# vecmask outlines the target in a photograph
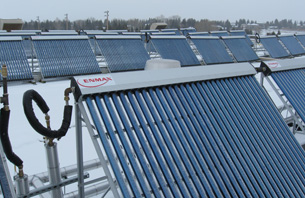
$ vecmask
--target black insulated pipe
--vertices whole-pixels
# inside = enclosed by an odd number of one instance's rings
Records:
[[[60,138],[66,135],[70,125],[72,116],[72,106],[70,105],[65,105],[64,110],[63,120],[60,129],[56,130],[52,130],[43,126],[39,121],[36,116],[33,109],[32,100],[34,100],[43,113],[46,114],[49,110],[49,108],[43,98],[34,90],[29,90],[24,93],[23,98],[23,105],[25,114],[31,126],[40,134],[47,137],[52,138]]]
[[[1,108],[0,117],[0,137],[4,153],[9,161],[19,168],[19,176],[23,178],[23,161],[13,152],[8,132],[9,120],[10,113],[9,104],[8,94],[7,83],[7,74],[8,74],[6,65],[3,65],[2,68],[1,75],[2,73],[3,83],[3,97],[1,97],[1,104],[2,102],[4,106],[5,107]]]
[[[9,121],[10,111],[7,111],[2,108],[1,111],[0,127],[1,133],[1,140],[3,147],[4,153],[5,153],[8,160],[16,166],[18,167],[22,167],[23,163],[23,161],[13,152],[9,137],[8,132]]]

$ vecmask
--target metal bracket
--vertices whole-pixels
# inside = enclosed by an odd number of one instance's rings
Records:
[[[282,94],[280,94],[278,90],[275,86],[271,81],[269,77],[270,76],[265,76],[265,78],[272,88],[276,94],[283,104],[285,109],[289,112],[294,122],[293,127],[293,131],[292,129],[293,134],[298,133],[300,133],[305,134],[305,130],[303,124],[300,120],[298,114],[297,116],[296,110],[294,114],[293,109],[293,108],[290,104],[289,105],[287,100],[285,101]],[[299,128],[301,129],[301,132],[296,130]]]
[[[46,192],[52,190],[57,189],[70,184],[74,183],[78,181],[78,177],[76,176],[73,177],[63,181],[58,184],[54,185],[47,185],[41,188],[37,189],[34,190],[29,192],[27,195],[19,197],[17,198],[23,198],[32,197]],[[87,172],[85,175],[84,173],[84,178],[89,178],[89,174]]]

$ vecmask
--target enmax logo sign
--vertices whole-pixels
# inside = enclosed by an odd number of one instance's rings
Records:
[[[267,64],[269,67],[270,68],[274,68],[281,67],[281,66],[278,62],[274,61],[268,61]]]
[[[98,77],[92,77],[77,79],[77,81],[78,85],[79,85],[86,88],[94,88],[102,86],[105,86],[114,85],[115,83],[113,79],[110,75],[106,75],[108,76]]]

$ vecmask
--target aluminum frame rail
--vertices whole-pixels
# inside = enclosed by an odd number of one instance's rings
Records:
[[[40,34],[44,36],[68,36],[79,35],[77,34],[79,33],[74,30],[50,30],[47,32],[41,32]]]
[[[294,122],[293,133],[300,132],[305,133],[305,127],[304,129],[305,119],[305,108],[304,110],[305,102],[304,96],[305,86],[304,84],[305,80],[305,58],[297,58],[299,59],[281,60],[267,61],[263,61],[261,67],[266,67],[267,71],[264,73],[264,77],[272,87],[275,92],[280,99],[284,106],[289,112],[289,114]],[[269,78],[270,75],[276,84],[274,84]],[[298,127],[301,131],[297,131]]]
[[[105,58],[105,60],[110,71],[111,72],[131,71],[136,70],[143,70],[145,66],[146,61],[150,59],[149,55],[145,48],[140,36],[133,35],[123,36],[119,35],[117,36],[96,36],[96,42],[102,54]]]
[[[180,33],[179,29],[162,29],[159,31],[164,32],[170,33],[173,32],[176,34],[174,35],[181,35],[181,31]]]
[[[251,62],[259,60],[259,58],[255,52],[252,48],[248,43],[245,36],[228,36],[224,37],[221,37],[224,42],[231,52],[235,58],[236,61],[239,62]]]
[[[229,36],[229,32],[227,31],[211,31],[209,32],[211,36],[215,36],[220,37],[225,36]]]
[[[9,81],[20,80],[32,80],[33,76],[30,68],[24,48],[22,42],[22,37],[20,36],[14,36],[12,37],[7,36],[3,37],[0,37],[0,63],[1,67],[4,63],[7,67],[8,73],[8,77],[7,77]],[[0,79],[2,82],[2,75],[0,75]]]
[[[213,64],[232,63],[234,62],[233,58],[231,57],[226,48],[226,47],[222,41],[219,37],[211,36],[191,36],[189,37],[196,47],[198,51],[207,65]]]
[[[97,73],[101,73],[98,63],[89,43],[88,36],[35,36],[31,37],[37,57],[42,76],[44,78],[49,78],[69,76],[91,74]]]
[[[178,35],[174,32],[168,32],[164,31],[166,32],[161,32],[151,33],[152,36],[173,36]]]
[[[152,36],[151,34],[149,43],[150,42],[163,59],[171,59],[180,61],[182,67],[183,66],[188,66],[201,65],[200,62],[191,48],[189,44],[186,39],[186,37],[181,35],[179,36]]]
[[[81,126],[80,121],[84,120],[92,137],[95,147],[109,182],[114,197],[301,197],[305,196],[305,154],[274,105],[255,78],[256,70],[248,63],[215,65],[203,67],[194,67],[120,73],[79,77],[72,79],[71,86],[75,88],[75,100],[78,111],[77,125]],[[78,158],[82,159],[81,149],[78,154]],[[105,161],[103,153],[107,156],[108,165]],[[78,186],[83,186],[81,178]],[[77,133],[81,135],[81,129]],[[80,169],[82,163],[80,159]]]
[[[37,35],[41,33],[43,31],[39,30],[11,30],[11,33],[35,33]]]
[[[185,35],[189,37],[190,36],[212,36],[208,33],[210,32],[189,32],[188,35]]]

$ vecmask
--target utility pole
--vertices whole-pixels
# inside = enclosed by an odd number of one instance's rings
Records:
[[[103,13],[106,13],[105,17],[106,15],[106,30],[108,30],[109,24],[109,11],[108,10]]]
[[[66,30],[68,30],[68,14],[65,14],[66,24]]]
[[[37,18],[37,25],[38,25],[37,29],[40,30],[40,20],[38,15]]]

